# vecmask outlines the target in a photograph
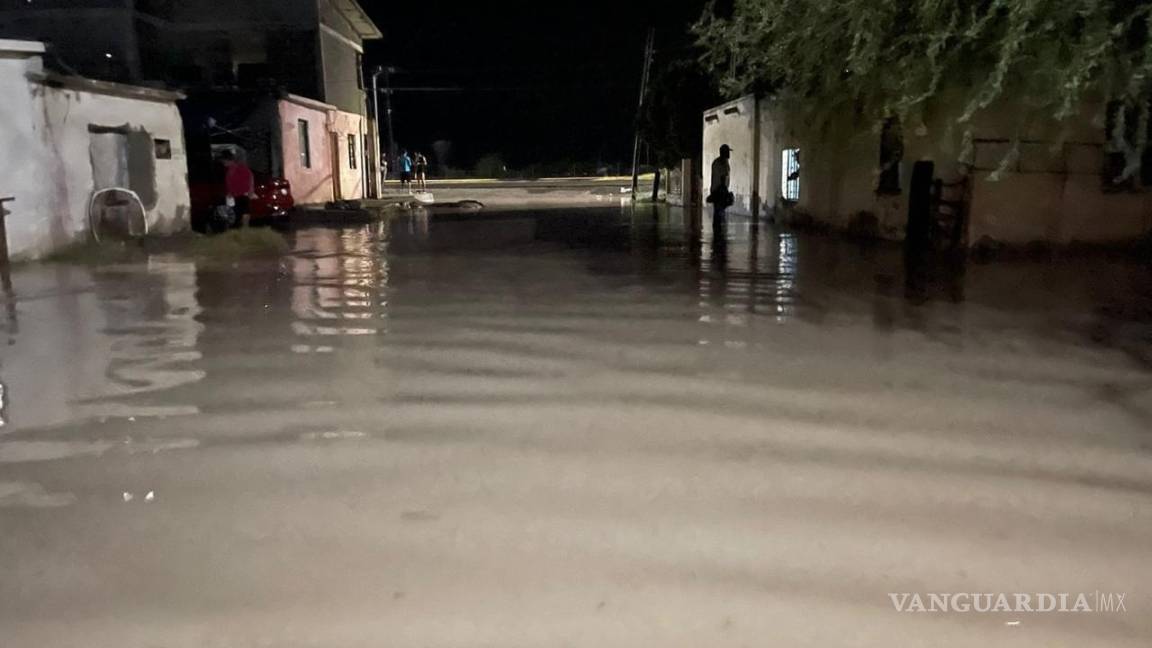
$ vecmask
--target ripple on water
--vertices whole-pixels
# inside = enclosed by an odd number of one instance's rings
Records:
[[[70,505],[76,502],[76,497],[71,493],[50,493],[39,484],[31,482],[0,482],[0,508],[10,507],[41,508],[56,508]]]

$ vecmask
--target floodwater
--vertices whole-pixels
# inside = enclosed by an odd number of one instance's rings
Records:
[[[124,266],[26,265],[12,273],[12,298],[0,312],[0,644],[5,648],[201,647],[1148,646],[1152,643],[1152,287],[1146,267],[1102,259],[906,269],[898,250],[790,233],[737,220],[695,236],[681,211],[588,209],[449,215],[418,214],[382,225],[296,229],[285,257],[222,265],[166,256]],[[1082,612],[900,612],[889,593],[1055,594],[1123,593],[1123,610]]]

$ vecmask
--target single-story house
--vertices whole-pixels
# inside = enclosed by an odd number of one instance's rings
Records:
[[[857,230],[892,239],[922,238],[928,246],[959,247],[990,241],[1011,244],[1039,242],[1061,245],[1072,243],[1108,244],[1132,241],[1152,232],[1152,184],[1152,163],[1144,165],[1143,177],[1124,177],[1124,157],[1112,147],[1109,131],[1116,120],[1104,118],[1105,109],[1085,106],[1077,117],[1060,124],[1040,119],[1024,120],[1011,104],[994,105],[963,126],[957,123],[958,112],[942,108],[904,124],[894,117],[875,124],[860,124],[854,115],[834,115],[815,128],[813,116],[789,110],[773,99],[747,95],[703,112],[703,179],[706,192],[710,182],[710,164],[722,143],[732,146],[730,188],[735,197],[734,213],[775,216],[784,222],[802,220],[845,230]],[[961,106],[958,99],[942,106]]]
[[[3,203],[7,251],[12,258],[36,258],[88,235],[90,228],[89,211],[95,191],[119,186],[138,196],[145,228],[150,232],[169,233],[189,227],[190,206],[182,122],[176,103],[183,96],[174,92],[47,73],[43,67],[44,44],[34,41],[0,40],[0,151],[0,198],[10,198]]]

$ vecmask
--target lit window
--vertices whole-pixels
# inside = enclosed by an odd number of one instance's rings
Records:
[[[781,183],[782,197],[785,201],[794,202],[798,201],[800,196],[800,149],[794,148],[781,150]]]

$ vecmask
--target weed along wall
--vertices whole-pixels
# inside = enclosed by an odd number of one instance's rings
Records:
[[[149,232],[170,233],[189,227],[190,209],[182,121],[174,103],[180,94],[138,87],[44,74],[39,43],[0,41],[0,89],[5,92],[4,119],[0,124],[0,141],[10,153],[0,157],[0,194],[16,198],[8,206],[8,248],[15,258],[36,258],[89,235],[88,209],[94,190],[117,186],[132,190],[140,197]]]

